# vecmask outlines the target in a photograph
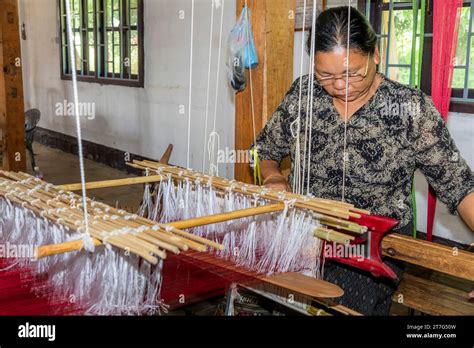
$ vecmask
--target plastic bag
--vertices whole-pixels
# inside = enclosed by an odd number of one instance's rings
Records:
[[[245,89],[246,85],[246,80],[245,69],[253,68],[258,65],[258,59],[255,46],[250,22],[249,21],[249,10],[245,5],[238,21],[231,31],[228,39],[227,66],[228,77],[231,85],[236,91],[241,91]]]

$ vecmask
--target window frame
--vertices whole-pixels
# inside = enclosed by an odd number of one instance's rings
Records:
[[[474,92],[474,88],[469,88],[470,59],[471,46],[474,46],[474,0],[464,0],[463,5],[465,7],[471,7],[470,14],[470,18],[468,30],[468,37],[466,57],[465,74],[465,88],[452,88],[451,103],[455,104],[456,108],[460,108],[465,105],[473,104],[471,107],[474,108]],[[474,114],[474,110],[470,112]]]
[[[100,76],[100,70],[105,68],[105,64],[108,64],[105,57],[106,53],[105,38],[108,30],[106,24],[102,28],[98,28],[98,22],[105,19],[99,14],[98,5],[105,4],[105,0],[93,0],[94,8],[94,26],[92,31],[94,36],[95,59],[93,75],[85,75],[81,73],[85,70],[87,71],[89,61],[82,61],[81,70],[77,70],[77,80],[83,82],[96,83],[102,85],[113,85],[142,88],[144,87],[145,71],[144,30],[144,0],[137,0],[137,20],[138,50],[138,79],[114,77],[113,74],[108,72],[107,76]],[[65,69],[69,70],[69,53],[65,55],[63,51],[64,47],[69,48],[66,40],[66,46],[63,41],[63,32],[64,28],[61,2],[64,6],[66,0],[57,0],[58,26],[59,35],[60,71],[61,80],[72,80],[72,74],[66,74]],[[81,3],[81,29],[86,19],[82,12],[83,7],[87,0],[75,0]],[[82,57],[89,57],[89,45],[82,45]],[[86,27],[82,33],[82,40],[88,40],[88,35],[91,31]],[[113,31],[131,32],[121,25],[116,29],[112,28]],[[118,0],[122,3],[120,7],[121,11],[126,11],[124,5],[130,0]],[[123,40],[122,34],[122,41],[120,46],[123,53],[124,42],[128,44],[128,40]],[[104,12],[103,6],[99,9]],[[130,72],[129,76],[132,76]]]
[[[406,2],[392,2],[388,3],[380,1],[375,2],[379,9],[377,14],[371,11],[371,15],[373,15],[377,22],[374,27],[377,37],[379,48],[380,50],[381,39],[386,37],[387,41],[387,51],[385,55],[385,60],[384,64],[385,70],[383,73],[387,76],[390,68],[402,68],[410,70],[409,80],[411,81],[413,73],[411,64],[399,63],[398,64],[390,63],[390,44],[389,42],[391,34],[391,25],[394,15],[394,11],[403,10],[412,10],[412,5],[411,1],[407,0]],[[383,35],[381,27],[382,19],[382,15],[384,11],[389,11],[389,15],[388,32]],[[415,35],[418,40],[420,35],[418,31]],[[415,19],[416,24],[418,19]],[[372,6],[369,7],[372,9]]]
[[[423,61],[421,75],[421,90],[431,96],[432,43],[433,37],[433,1],[426,1],[425,25],[423,54]],[[474,89],[468,87],[467,94],[469,99],[458,99],[459,96],[463,97],[464,89],[458,88],[452,88],[452,94],[450,106],[450,111],[468,113],[474,114]],[[366,0],[365,8],[370,22],[373,26],[377,34],[378,39],[380,39],[379,35],[382,17],[382,12],[389,9],[390,3],[385,3],[380,0]],[[401,9],[413,9],[409,0],[405,3],[393,3],[392,7]],[[474,0],[464,0],[464,6],[471,6],[474,2]],[[470,25],[474,26],[472,22],[474,15],[474,11],[471,7],[471,20]],[[471,46],[474,41],[474,36],[471,31]],[[419,37],[419,32],[416,36]]]

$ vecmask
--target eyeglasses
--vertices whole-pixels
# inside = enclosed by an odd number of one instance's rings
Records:
[[[343,74],[339,77],[334,76],[321,78],[317,78],[317,81],[323,86],[331,85],[332,84],[337,80],[342,79],[345,83],[346,81],[346,76],[349,83],[349,84],[361,82],[366,78],[368,73],[369,63],[371,56],[369,54],[366,66],[365,73],[363,74],[355,73],[357,74]]]

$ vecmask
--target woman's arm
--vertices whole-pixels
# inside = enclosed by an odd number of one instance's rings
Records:
[[[458,210],[459,214],[468,227],[473,231],[474,231],[474,192],[472,192],[464,198],[458,206],[457,210]]]
[[[260,159],[260,167],[264,186],[278,190],[292,191],[285,177],[280,170],[280,164],[283,158],[290,154],[292,142],[294,142],[290,128],[291,123],[296,117],[298,113],[293,110],[298,108],[292,107],[298,102],[300,79],[297,79],[292,85],[285,97],[258,136],[255,143],[252,147],[258,151],[258,156]]]
[[[279,164],[275,161],[269,160],[265,160],[261,162],[261,172],[263,179],[263,186],[270,188],[277,190],[286,191],[291,191],[291,187],[285,177],[281,172]]]
[[[420,113],[413,116],[413,129],[415,157],[416,165],[423,172],[429,183],[435,191],[438,198],[445,203],[452,214],[458,213],[469,228],[474,231],[474,175],[470,167],[460,153],[453,140],[442,117],[429,97],[422,93]]]

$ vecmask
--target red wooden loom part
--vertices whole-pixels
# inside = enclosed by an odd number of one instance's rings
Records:
[[[361,218],[350,218],[350,220],[359,224],[367,227],[368,231],[362,236],[357,237],[352,241],[350,242],[350,246],[360,245],[365,244],[368,251],[365,256],[351,254],[346,257],[336,257],[338,256],[327,257],[327,259],[333,260],[356,268],[368,271],[373,275],[377,277],[382,276],[392,279],[396,279],[398,277],[391,268],[382,261],[382,240],[385,235],[391,231],[394,227],[398,225],[399,221],[392,218],[375,215],[370,215],[360,214]],[[347,234],[347,230],[343,232]]]

